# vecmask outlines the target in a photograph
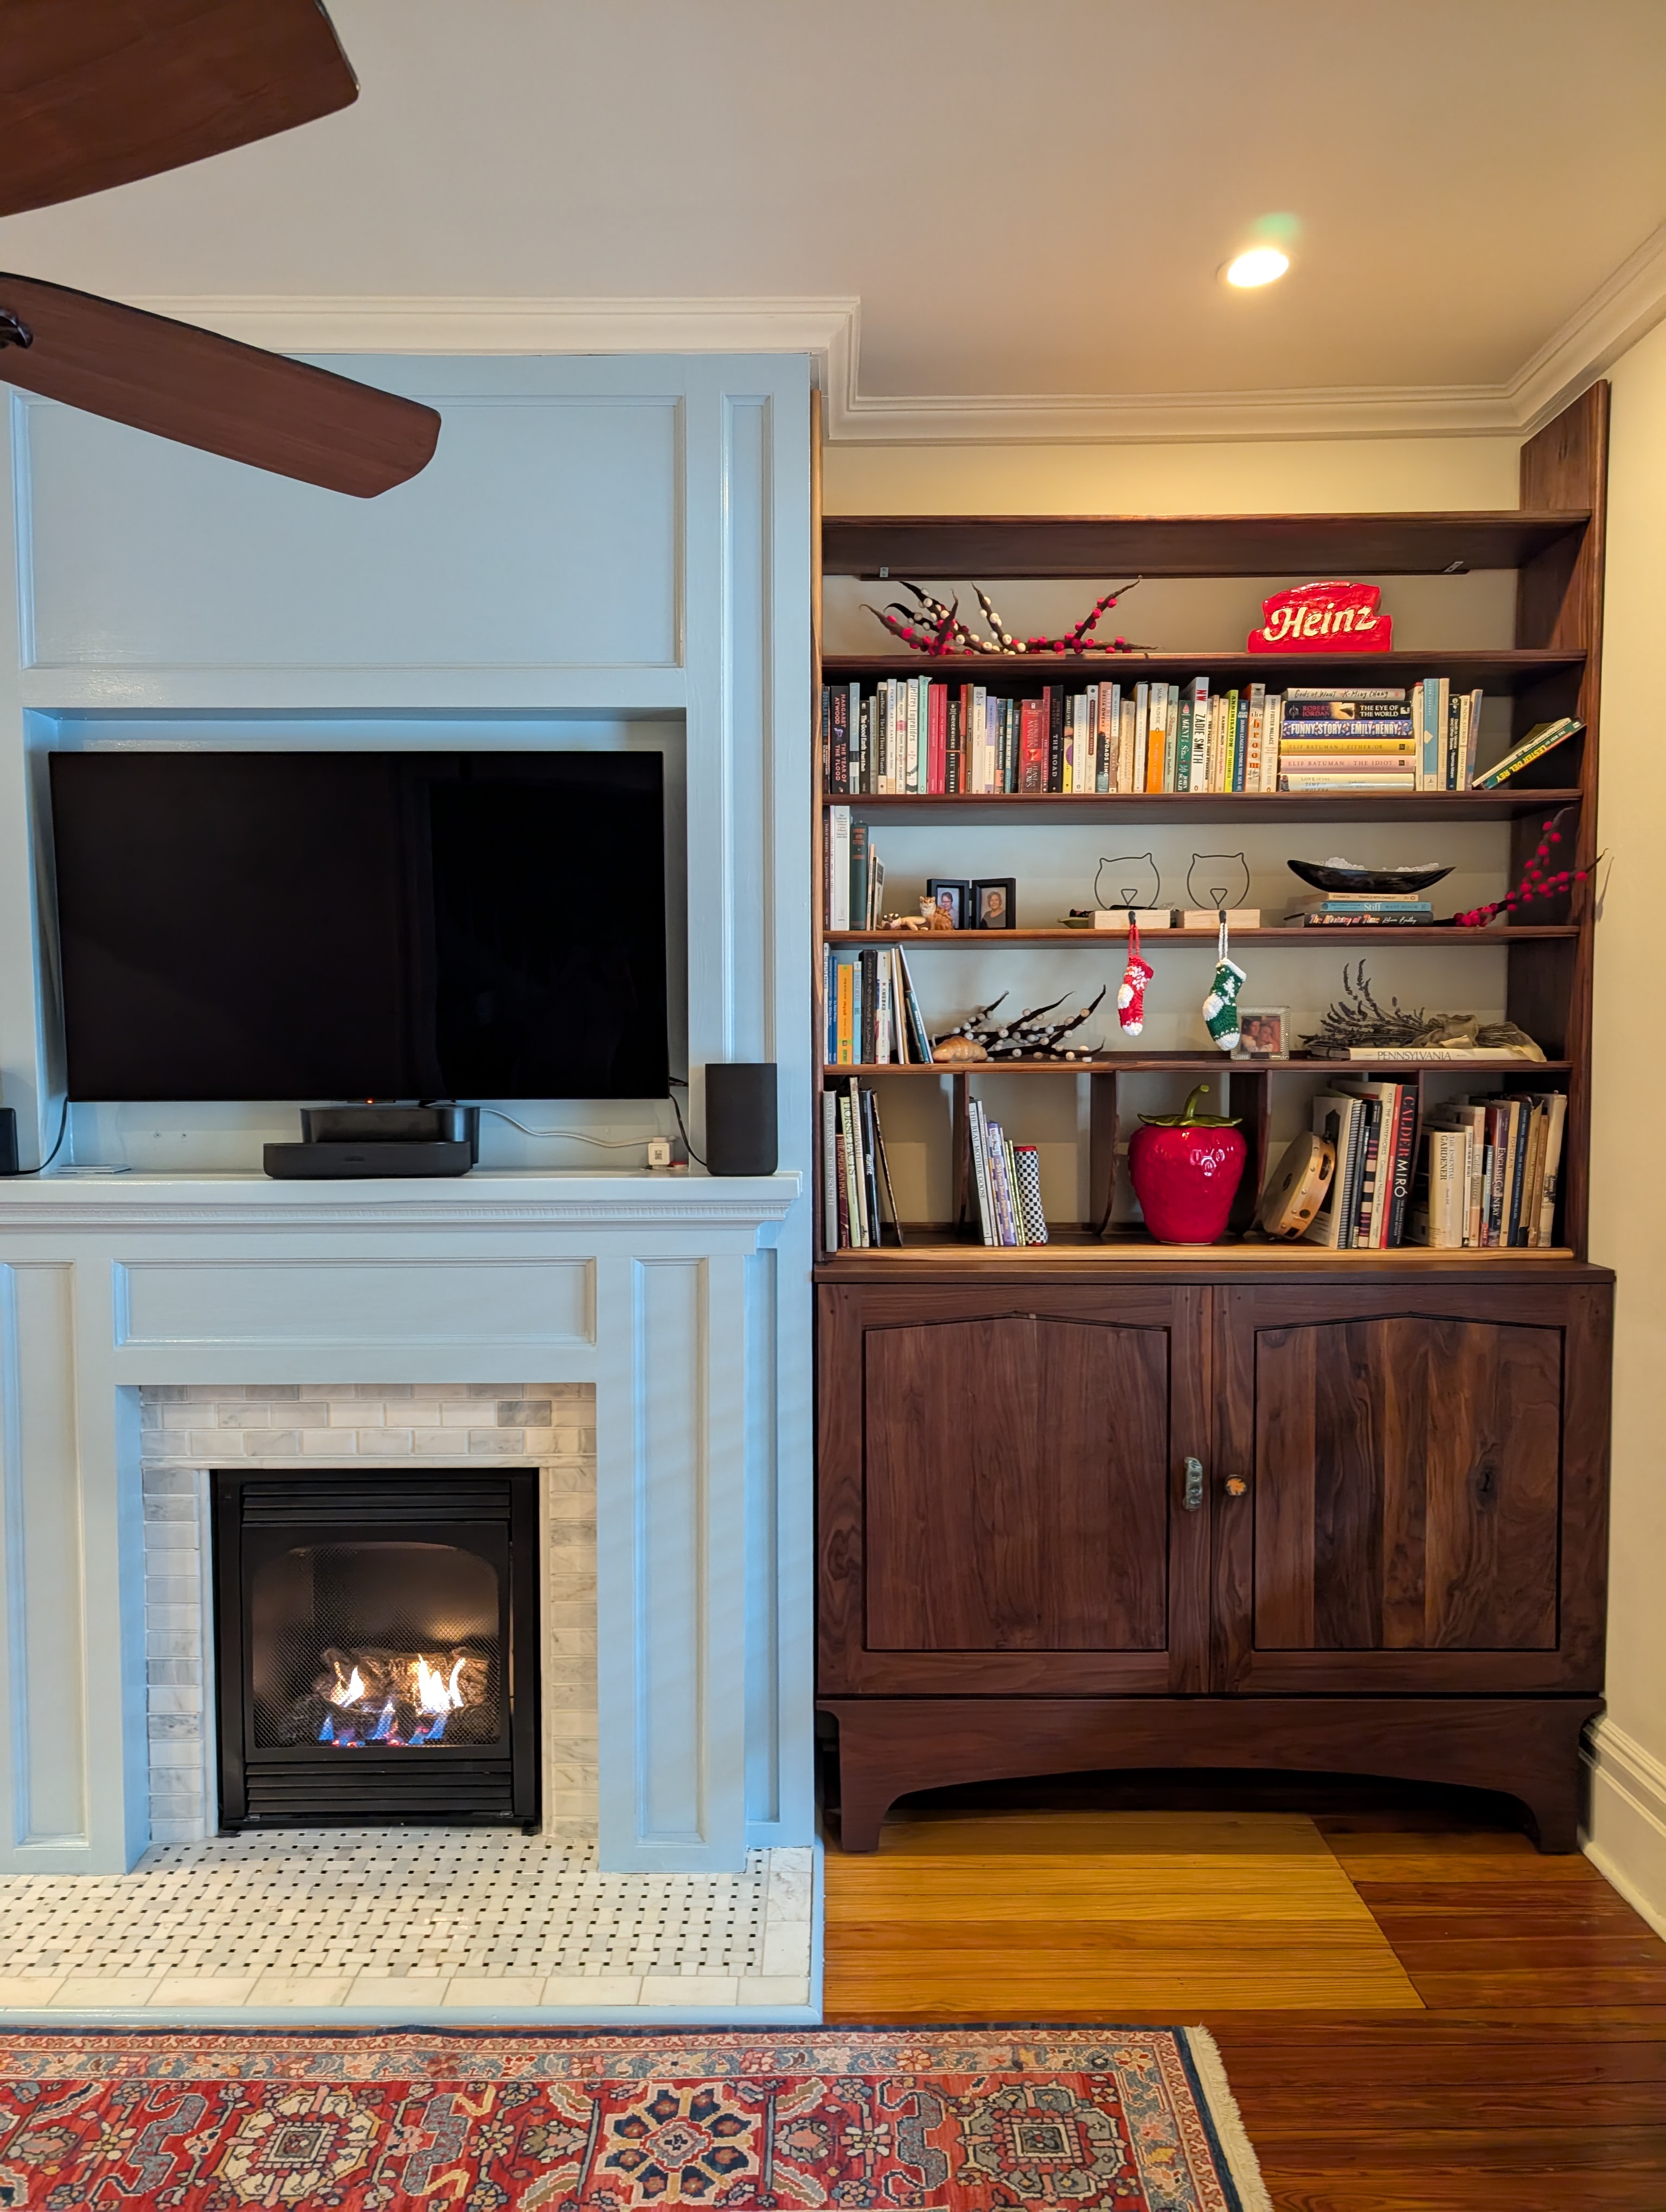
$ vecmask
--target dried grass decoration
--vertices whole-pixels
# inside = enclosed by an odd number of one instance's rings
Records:
[[[1091,1061],[1098,1056],[1102,1046],[1066,1046],[1063,1042],[1091,1017],[1107,993],[1104,987],[1093,1000],[1068,1018],[1053,1024],[1043,1018],[1064,1003],[1063,998],[1000,1023],[994,1018],[1006,993],[981,1008],[963,1023],[933,1038],[933,1059],[939,1062],[979,1057],[989,1061],[1014,1060]],[[968,1054],[957,1041],[977,1047],[976,1054]]]

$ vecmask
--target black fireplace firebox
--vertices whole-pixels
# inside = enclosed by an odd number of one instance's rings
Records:
[[[216,1471],[212,1474],[217,1703],[222,1830],[275,1825],[536,1823],[538,1818],[538,1511],[535,1471],[286,1476],[262,1471]]]

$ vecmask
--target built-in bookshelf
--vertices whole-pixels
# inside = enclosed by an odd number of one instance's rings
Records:
[[[818,764],[818,828],[839,807],[882,841],[905,836],[911,860],[896,902],[907,909],[926,830],[941,876],[964,877],[954,836],[1023,835],[1122,836],[1136,852],[1152,835],[1189,832],[1225,848],[1289,827],[1292,850],[1308,851],[1319,824],[1401,826],[1438,847],[1430,825],[1494,825],[1473,905],[1511,889],[1553,816],[1565,839],[1559,858],[1588,872],[1593,864],[1601,592],[1601,426],[1590,396],[1523,454],[1523,508],[1493,514],[1140,518],[837,517],[822,525],[823,573],[885,587],[905,577],[937,590],[1027,579],[1081,579],[1085,599],[1119,577],[1378,580],[1391,611],[1393,577],[1445,578],[1513,571],[1514,640],[1365,654],[1252,654],[1207,641],[1198,649],[1035,656],[828,652],[819,679],[860,701],[894,679],[926,678],[1017,702],[1052,688],[1207,682],[1212,689],[1419,685],[1435,678],[1487,701],[1488,734],[1481,769],[1541,722],[1572,716],[1579,732],[1492,790],[830,790]],[[1439,958],[1450,981],[1431,1002],[1448,1012],[1476,998],[1534,1037],[1547,1059],[1342,1064],[1329,1059],[1230,1060],[1199,1042],[1161,1051],[1123,1044],[1108,1000],[1090,1061],[837,1065],[823,1047],[824,1086],[872,1085],[884,1125],[901,1115],[912,1146],[946,1149],[950,1206],[903,1210],[901,1249],[887,1220],[882,1243],[862,1252],[839,1251],[818,1188],[818,1243],[829,1272],[896,1257],[937,1270],[984,1261],[964,1159],[970,1103],[1018,1074],[1078,1089],[1080,1164],[1076,1204],[1049,1212],[1048,1244],[998,1250],[1005,1261],[1096,1250],[1125,1259],[1200,1256],[1155,1243],[1130,1215],[1125,1146],[1140,1112],[1174,1106],[1149,1079],[1213,1078],[1213,1108],[1239,1117],[1250,1161],[1218,1260],[1282,1267],[1584,1258],[1585,1239],[1590,1000],[1596,901],[1591,881],[1478,929],[1447,922],[1359,932],[1290,927],[1265,896],[1262,927],[1233,932],[1232,945],[1327,978],[1363,956],[1385,994],[1408,954]],[[1263,1239],[1252,1225],[1262,1188],[1309,1094],[1339,1075],[1414,1083],[1422,1115],[1463,1091],[1565,1091],[1567,1102],[1554,1240],[1453,1253],[1415,1246],[1335,1254]],[[818,835],[817,1036],[828,1036],[822,988],[827,955],[901,943],[934,1031],[968,1011],[954,963],[971,961],[986,996],[1009,964],[1024,996],[1043,953],[1060,989],[1085,969],[1099,981],[1122,962],[1116,933],[1063,927],[1060,896],[1018,896],[1022,926],[1005,932],[830,929]],[[1206,959],[1214,931],[1171,928],[1149,940],[1168,953]],[[1302,1004],[1322,1005],[1335,989],[1316,980]],[[922,1116],[919,1102],[935,1092],[941,1109]],[[929,1178],[940,1194],[946,1182],[938,1158]]]

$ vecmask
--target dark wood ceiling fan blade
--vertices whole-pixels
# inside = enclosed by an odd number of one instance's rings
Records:
[[[50,205],[181,166],[315,119],[353,102],[357,84],[319,0],[0,0],[0,216]]]
[[[433,454],[440,428],[439,414],[423,404],[180,322],[33,279],[0,274],[0,379],[52,399],[262,469],[358,496],[374,496],[418,473]]]

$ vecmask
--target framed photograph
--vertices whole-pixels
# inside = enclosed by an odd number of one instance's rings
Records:
[[[1237,1009],[1241,1030],[1241,1041],[1237,1056],[1256,1059],[1288,1059],[1290,1053],[1288,1009],[1284,1007],[1251,1007],[1240,1005]]]
[[[947,915],[956,929],[965,929],[973,926],[970,920],[972,885],[970,881],[964,879],[927,878],[926,885],[927,896]]]
[[[971,913],[970,927],[981,930],[1008,930],[1016,929],[1015,878],[977,879],[970,884]]]

